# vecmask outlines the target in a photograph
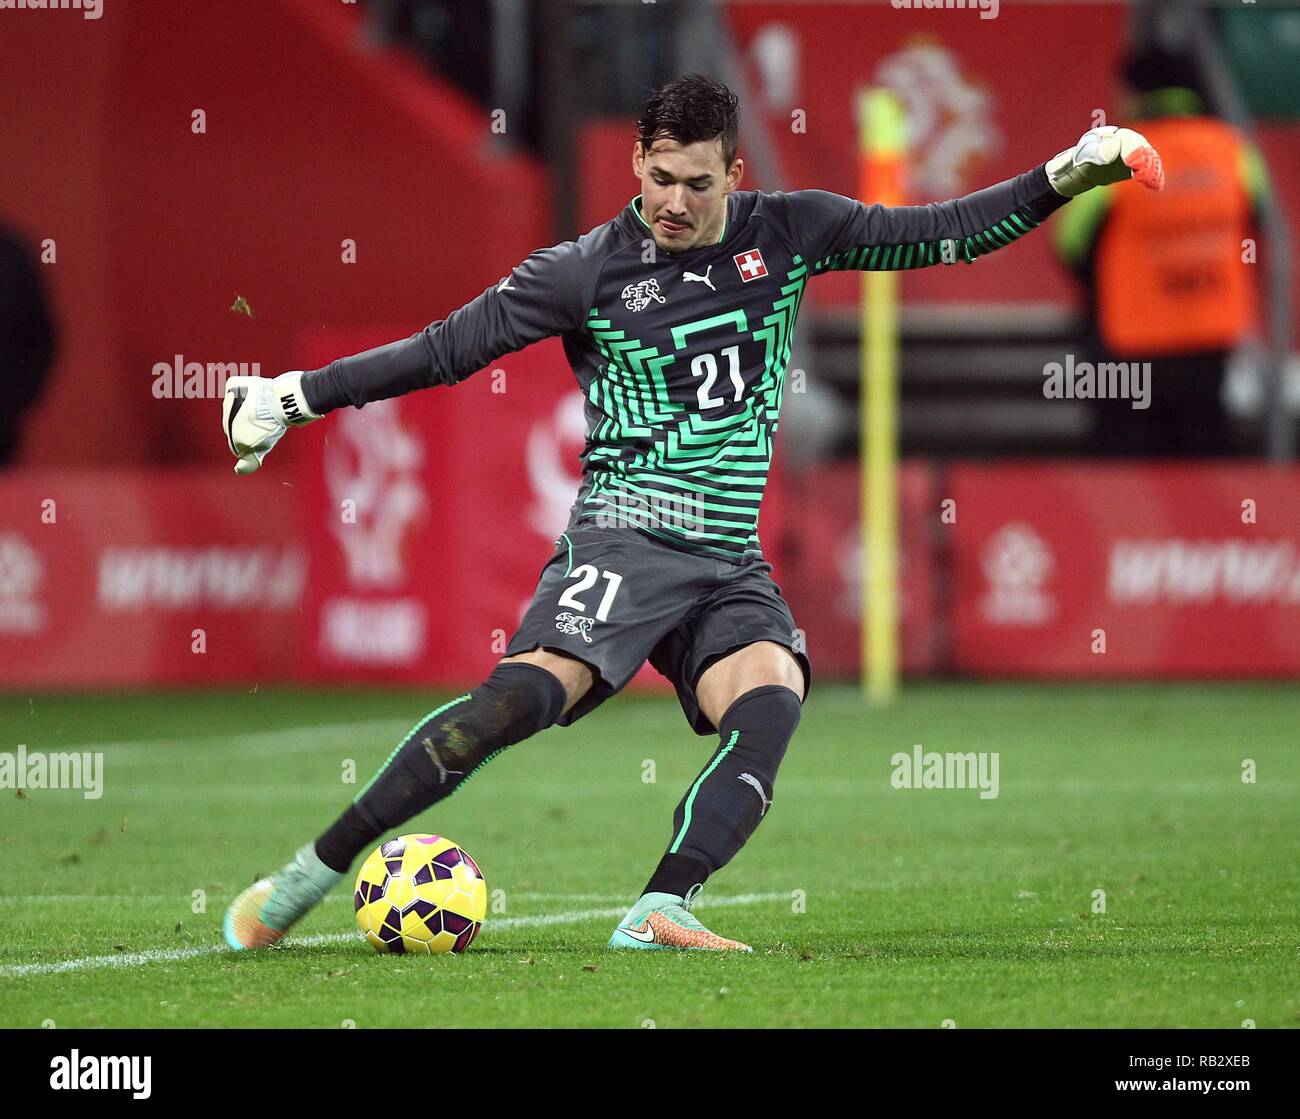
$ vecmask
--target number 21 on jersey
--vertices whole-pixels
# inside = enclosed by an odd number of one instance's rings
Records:
[[[571,577],[578,580],[559,597],[559,605],[570,607],[581,613],[587,613],[587,607],[577,596],[593,587],[602,576],[607,583],[595,613],[596,620],[606,621],[623,577],[612,571],[600,571],[592,564],[582,564],[573,570]]]
[[[718,360],[712,352],[698,354],[691,362],[691,371],[694,376],[705,378],[697,389],[698,404],[702,410],[721,407],[729,402],[723,397],[713,397],[712,392],[718,376]],[[720,354],[728,360],[728,371],[734,392],[731,402],[739,402],[744,389],[744,383],[740,373],[739,345],[732,345],[723,349]]]

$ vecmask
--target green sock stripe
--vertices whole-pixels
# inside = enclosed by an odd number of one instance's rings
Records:
[[[709,766],[697,779],[688,795],[684,811],[684,818],[682,827],[669,849],[669,853],[677,853],[691,823],[693,803],[701,786],[735,745],[740,733],[737,728],[732,733],[724,748],[720,750]]]
[[[416,724],[401,742],[396,745],[380,768],[354,798],[354,804],[361,798],[386,770],[401,749],[410,741],[417,731],[429,721],[450,708],[472,698],[472,694],[468,693],[448,702],[427,715]]]

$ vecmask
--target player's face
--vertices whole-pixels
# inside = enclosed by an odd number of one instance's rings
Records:
[[[643,216],[651,228],[658,248],[674,252],[717,243],[725,221],[727,195],[736,189],[743,172],[743,161],[737,158],[729,168],[725,167],[721,138],[684,145],[669,139],[658,139],[647,153],[640,141],[635,144],[633,156],[634,171],[641,182]]]

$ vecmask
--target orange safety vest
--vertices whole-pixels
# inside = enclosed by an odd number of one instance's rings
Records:
[[[1116,354],[1161,355],[1231,348],[1240,341],[1255,319],[1254,264],[1243,263],[1243,239],[1249,236],[1250,200],[1240,172],[1242,143],[1234,129],[1220,120],[1203,117],[1178,117],[1136,123],[1160,154],[1166,171],[1166,187],[1161,193],[1142,189],[1112,189],[1112,199],[1097,248],[1096,265],[1097,304],[1103,342]]]

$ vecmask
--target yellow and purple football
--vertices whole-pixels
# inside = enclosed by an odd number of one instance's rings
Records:
[[[486,916],[487,893],[485,880],[475,861],[453,841],[436,835],[412,834],[386,841],[367,857],[358,874],[354,898],[358,928],[377,952],[398,954],[462,952],[473,942]]]

